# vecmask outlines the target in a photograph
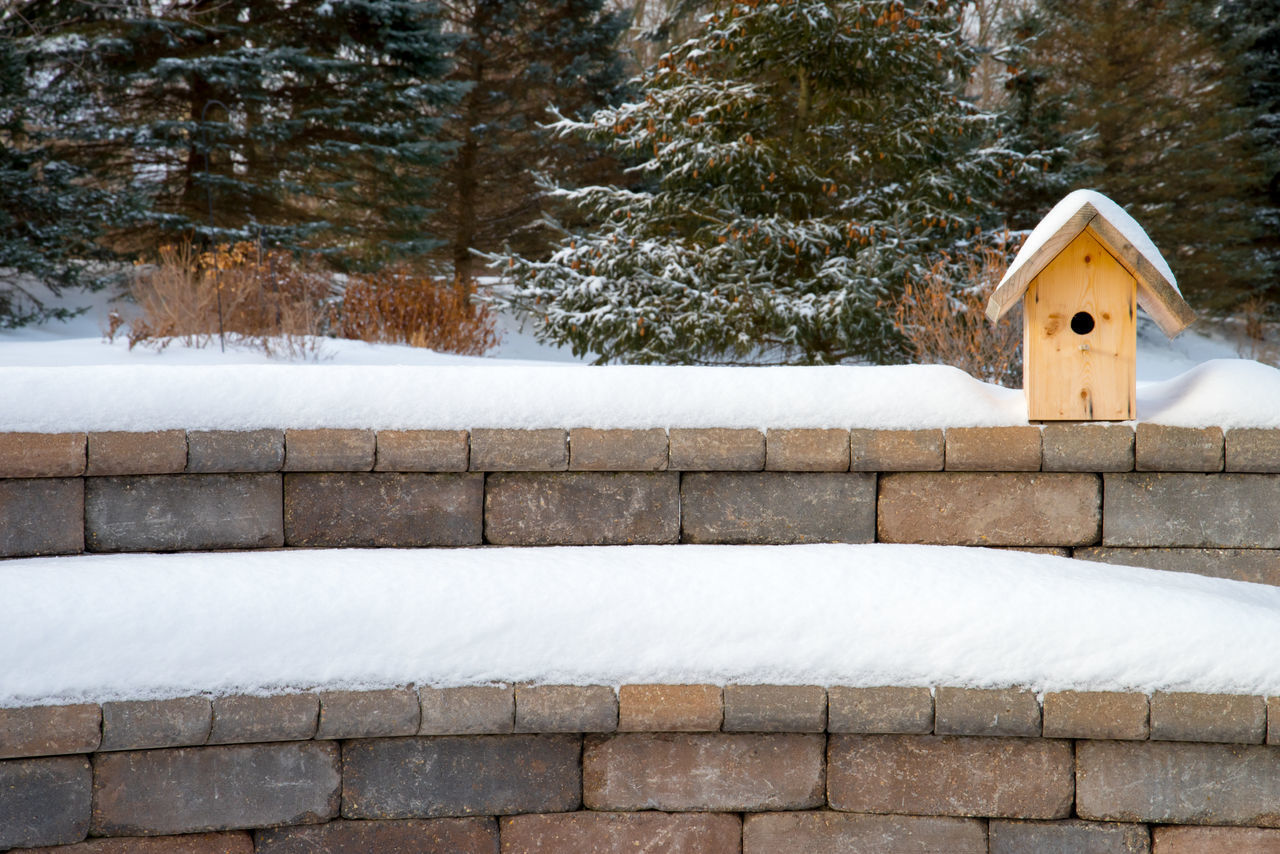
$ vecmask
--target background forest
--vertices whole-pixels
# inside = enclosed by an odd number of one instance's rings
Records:
[[[191,334],[180,322],[216,323],[254,335],[281,329],[406,342],[480,353],[494,335],[486,314],[495,306],[530,318],[543,338],[620,362],[888,362],[921,358],[919,325],[980,321],[973,310],[1026,231],[1071,188],[1094,187],[1127,207],[1160,247],[1197,310],[1273,318],[1280,309],[1280,0],[911,0],[438,0],[12,0],[0,10],[0,329],[64,314],[36,289],[121,288],[146,309],[137,338]]]

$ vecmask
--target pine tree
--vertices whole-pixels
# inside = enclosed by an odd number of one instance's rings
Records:
[[[1048,163],[1040,154],[1021,151],[1013,138],[998,139],[1001,121],[962,99],[976,56],[959,37],[958,10],[941,1],[821,2],[817,0],[738,0],[707,19],[700,33],[664,56],[640,81],[642,98],[580,121],[563,116],[555,128],[607,145],[649,183],[641,190],[601,185],[554,191],[593,215],[593,228],[564,236],[549,259],[506,256],[511,292],[501,301],[533,317],[543,338],[599,353],[603,361],[662,362],[891,360],[904,354],[884,303],[947,249],[959,249],[1002,221],[992,202],[1015,177]]]

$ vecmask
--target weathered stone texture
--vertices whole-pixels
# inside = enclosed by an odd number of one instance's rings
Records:
[[[324,742],[298,742],[294,743],[241,745],[96,754],[94,761],[92,834],[105,836],[171,834],[323,822],[337,815],[341,785],[338,745]]]
[[[1190,824],[1280,826],[1280,751],[1271,747],[1167,742],[1078,741],[1077,746],[1077,812],[1080,817],[1099,820]]]
[[[1144,423],[1139,423],[1136,430],[1135,467],[1137,471],[1204,472],[1222,472],[1224,464],[1224,436],[1220,427],[1190,428]]]
[[[823,805],[823,736],[802,734],[633,734],[587,738],[583,759],[583,801],[589,809],[616,810],[656,809],[666,811],[746,811],[808,809]]]
[[[691,815],[656,813],[615,813],[580,812],[568,814],[519,816],[503,819],[501,823],[503,854],[632,854],[636,852],[661,852],[665,854],[739,854],[742,825],[739,816],[723,814]]]
[[[1275,512],[1280,503],[1280,475],[1248,474],[1227,474],[1213,475],[1176,473],[1158,474],[1104,474],[1106,511],[1101,544],[1109,546],[1168,547],[1280,548],[1280,514]]]
[[[470,468],[474,471],[563,471],[569,466],[568,432],[561,429],[541,429],[531,430],[509,429],[476,429],[471,432]]]
[[[1267,744],[1272,745],[1280,744],[1280,697],[1269,697],[1267,701]]]
[[[716,472],[685,474],[681,484],[684,540],[693,543],[783,543],[828,542],[865,543],[875,540],[875,475],[859,473],[756,473]]]
[[[665,471],[668,466],[668,440],[666,431],[661,428],[636,430],[577,428],[570,431],[569,438],[570,458],[569,469],[581,471]]]
[[[1073,557],[1098,562],[1182,572],[1276,586],[1280,586],[1280,551],[1265,549],[1122,548],[1088,547],[1074,550]]]
[[[1230,429],[1225,436],[1225,470],[1231,472],[1248,472],[1271,473],[1280,472],[1280,429],[1244,429]]]
[[[848,430],[826,429],[769,429],[766,434],[766,469],[777,471],[848,471],[850,460],[850,436]]]
[[[280,547],[285,542],[281,506],[281,476],[277,474],[213,474],[87,478],[85,489],[85,544],[90,551],[158,551]]]
[[[1068,692],[1047,692],[1043,705],[1043,735],[1047,738],[1068,738],[1126,740],[1143,740],[1149,736],[1148,698],[1143,694],[1115,692]]]
[[[672,428],[669,432],[669,468],[676,471],[759,471],[764,468],[766,457],[765,435],[761,431],[746,429],[711,428]]]
[[[982,822],[969,819],[938,817],[856,815],[828,812],[793,812],[746,815],[743,830],[743,854],[940,854],[987,854],[987,832]]]
[[[1074,767],[1072,742],[1059,740],[897,735],[831,735],[828,756],[828,799],[833,809],[856,812],[1050,819],[1065,818],[1072,813]]]
[[[881,687],[861,688],[834,686],[828,689],[828,731],[834,733],[888,734],[895,733],[932,733],[934,726],[934,701],[929,688],[920,687]]]
[[[463,686],[441,688],[423,687],[418,690],[422,714],[419,735],[472,734],[504,734],[514,732],[514,690],[509,686]]]
[[[322,825],[261,830],[256,833],[256,854],[499,854],[499,836],[496,820],[487,817],[467,818],[410,819],[381,821],[335,821]]]
[[[887,542],[968,545],[1049,546],[1089,545],[1097,541],[1102,522],[1100,484],[1096,475],[1069,473],[979,473],[945,472],[888,474],[880,476],[878,539]]]
[[[0,479],[0,557],[74,554],[84,550],[84,481],[79,478]]]
[[[938,687],[935,698],[935,732],[940,735],[1006,736],[1037,737],[1041,734],[1041,710],[1034,693],[1017,689],[978,689]]]
[[[1263,697],[1191,693],[1176,693],[1156,692],[1150,699],[1150,738],[1154,740],[1257,744],[1264,742],[1266,731],[1266,703]]]
[[[59,845],[77,842],[85,838],[89,828],[92,776],[90,764],[86,757],[61,757],[0,761],[0,848]]]
[[[913,430],[889,430],[855,429],[850,431],[851,455],[851,470],[864,472],[941,471],[944,464],[944,432],[939,429]]]
[[[61,706],[46,706],[0,709],[0,759],[36,756],[87,753],[97,749],[101,738],[101,710],[97,704],[78,704]]]
[[[164,700],[109,702],[102,704],[103,733],[100,750],[112,751],[197,745],[206,743],[211,729],[211,705],[209,699],[202,697],[187,697]]]
[[[676,543],[679,539],[681,511],[678,473],[617,473],[576,472],[557,474],[517,473],[488,475],[484,498],[485,538],[489,543],[504,545],[598,545]]]
[[[301,429],[285,431],[285,457],[283,470],[290,472],[367,472],[373,468],[376,454],[376,439],[374,431],[358,429]]]
[[[1252,828],[1214,827],[1155,827],[1152,832],[1154,844],[1153,854],[1280,854],[1280,830]]]
[[[469,465],[469,433],[464,430],[386,430],[377,432],[375,471],[406,472],[467,472]]]
[[[604,686],[542,685],[522,685],[515,688],[515,731],[531,733],[592,732],[613,732],[618,728],[618,700],[612,688]]]
[[[319,711],[319,697],[311,692],[270,696],[235,695],[214,698],[212,702],[212,725],[208,743],[214,744],[306,740],[315,737]]]
[[[262,429],[247,431],[192,431],[187,434],[188,452],[186,472],[193,473],[275,472],[280,470],[284,463],[284,433],[279,430]]]
[[[572,811],[581,804],[580,735],[509,735],[357,740],[343,744],[343,817],[357,819],[419,818],[446,816],[485,815]]]
[[[1146,826],[1138,824],[1098,823],[1071,820],[1052,822],[1018,821],[991,821],[989,826],[990,854],[1150,854],[1150,832]]]
[[[720,731],[724,716],[722,690],[719,686],[704,684],[680,685],[622,685],[619,690],[619,731],[658,732],[681,731]]]
[[[167,474],[184,472],[187,462],[187,444],[185,432],[180,429],[149,432],[92,432],[87,434],[87,462],[85,473],[92,476]]]
[[[23,850],[23,854],[254,854],[253,836],[247,832],[221,832],[157,837],[126,837],[91,839],[74,845]]]
[[[1041,467],[1041,432],[1038,426],[1020,427],[990,427],[948,428],[945,435],[945,468],[950,471],[1039,471]]]
[[[305,473],[284,476],[284,539],[289,545],[328,547],[408,547],[476,545],[481,543],[484,483],[481,474],[375,473]]]
[[[323,692],[319,694],[320,711],[316,739],[330,739],[365,738],[413,735],[418,732],[420,721],[420,708],[417,692],[411,688],[371,691],[343,691]]]
[[[1042,466],[1043,471],[1089,472],[1121,472],[1134,470],[1134,429],[1126,425],[1098,424],[1046,424],[1042,432],[1043,453]]]
[[[0,434],[0,478],[76,477],[83,474],[86,466],[86,435],[82,433],[43,433],[9,432]]]
[[[825,688],[818,686],[740,685],[729,685],[724,688],[724,731],[737,732],[825,732],[827,720],[827,700]]]

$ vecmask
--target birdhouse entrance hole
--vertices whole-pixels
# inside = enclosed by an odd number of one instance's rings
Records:
[[[1072,318],[1070,324],[1072,331],[1079,335],[1086,335],[1094,329],[1095,322],[1091,314],[1084,311],[1076,313]]]

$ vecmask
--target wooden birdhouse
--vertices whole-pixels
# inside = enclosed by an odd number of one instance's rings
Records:
[[[1194,313],[1182,298],[1172,272],[1144,230],[1116,203],[1094,191],[1075,191],[1062,200],[1031,233],[989,301],[986,314],[994,323],[1022,299],[1024,304],[1024,385],[1030,421],[1077,420],[1130,420],[1136,418],[1136,306],[1144,310],[1171,339],[1194,320]]]

